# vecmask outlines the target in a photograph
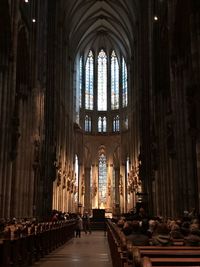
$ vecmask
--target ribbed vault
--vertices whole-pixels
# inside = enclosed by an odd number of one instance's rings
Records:
[[[62,2],[65,6],[64,19],[63,17],[66,33],[68,43],[69,41],[70,53],[73,57],[77,54],[77,51],[88,51],[92,47],[97,47],[96,45],[109,48],[114,48],[121,51],[125,57],[131,58],[135,31],[134,31],[137,19],[138,9],[134,1],[122,0],[87,0],[68,0]]]

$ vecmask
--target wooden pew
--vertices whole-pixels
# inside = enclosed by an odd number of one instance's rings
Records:
[[[10,260],[11,262],[10,256],[10,252],[11,248],[10,245],[10,241],[8,240],[2,240],[1,238],[0,243],[0,267],[10,267]]]
[[[107,228],[108,233],[107,234],[113,262],[113,266],[118,267],[132,267],[130,266],[139,267],[146,267],[157,266],[161,267],[165,266],[169,267],[170,266],[200,266],[200,247],[184,246],[183,240],[174,240],[174,246],[141,246],[137,247],[128,245],[126,242],[125,236],[117,226],[118,225],[111,223],[113,222],[108,221]]]
[[[54,249],[63,244],[69,240],[74,236],[75,221],[73,221],[61,222],[49,225],[49,223],[45,224],[40,224],[36,226],[31,226],[29,230],[25,227],[19,228],[21,227],[12,226],[12,233],[10,230],[8,236],[6,231],[6,235],[0,240],[0,267],[20,267],[31,266],[36,261],[50,252]]]
[[[160,267],[176,267],[180,266],[189,267],[200,266],[200,264],[199,259],[195,258],[154,258],[152,259],[146,256],[142,258],[142,261],[140,267],[151,267],[155,266]]]
[[[173,246],[167,247],[153,246],[152,245],[151,250],[149,246],[147,248],[143,247],[133,247],[133,265],[136,266],[150,267],[153,266],[200,266],[200,247],[185,247],[183,246],[179,247]]]
[[[113,266],[118,267],[123,267],[127,266],[127,252],[126,241],[120,230],[116,225],[108,221],[107,224],[107,236],[111,254]]]

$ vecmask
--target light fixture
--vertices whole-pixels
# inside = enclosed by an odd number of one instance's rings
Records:
[[[155,14],[154,19],[156,22],[158,19],[158,18]]]
[[[34,19],[33,17],[32,22],[35,23],[36,21],[35,17]]]
[[[28,0],[24,0],[25,3],[28,3],[30,1]]]

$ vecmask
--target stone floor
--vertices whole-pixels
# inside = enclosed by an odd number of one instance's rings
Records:
[[[50,254],[46,256],[33,266],[40,267],[112,267],[112,263],[107,238],[105,235],[104,231],[93,231],[92,234],[81,233],[81,238],[74,238],[63,246],[57,249]]]

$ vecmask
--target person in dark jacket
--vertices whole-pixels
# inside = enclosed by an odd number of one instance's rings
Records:
[[[135,220],[133,221],[132,222],[132,232],[131,234],[126,236],[127,240],[130,242],[132,242],[132,245],[137,246],[142,246],[149,245],[149,240],[148,236],[142,233],[140,228],[139,221]]]

